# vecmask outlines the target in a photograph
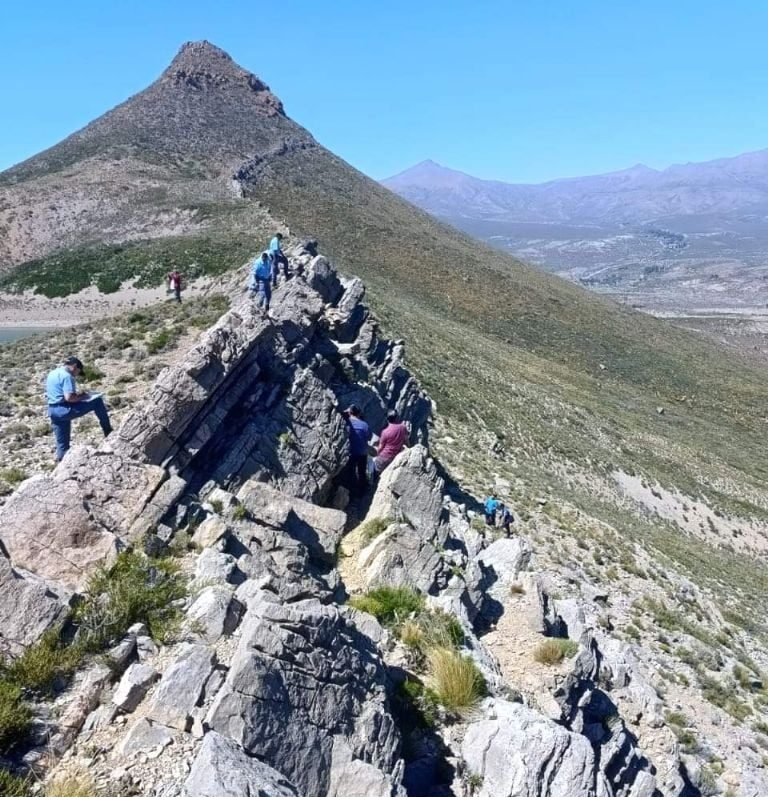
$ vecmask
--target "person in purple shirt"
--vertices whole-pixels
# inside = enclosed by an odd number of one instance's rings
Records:
[[[387,415],[388,424],[381,433],[376,457],[374,461],[376,473],[380,475],[402,450],[409,435],[408,429],[404,423],[400,421],[396,411],[390,410]]]
[[[370,426],[362,419],[360,410],[354,403],[343,413],[348,427],[350,466],[352,470],[352,478],[355,490],[360,494],[364,493],[368,487],[367,471],[368,447],[371,436]]]

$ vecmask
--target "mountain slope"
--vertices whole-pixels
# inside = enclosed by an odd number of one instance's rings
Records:
[[[763,617],[768,609],[764,560],[768,544],[768,469],[764,455],[766,372],[741,363],[697,336],[610,302],[498,252],[425,214],[326,150],[281,112],[279,102],[217,49],[205,43],[186,46],[160,82],[118,108],[123,132],[116,133],[109,114],[70,139],[1,176],[4,225],[13,229],[3,259],[10,283],[66,290],[72,273],[89,283],[103,277],[98,247],[113,249],[112,282],[132,276],[159,281],[169,258],[187,270],[205,248],[207,269],[222,271],[241,264],[279,222],[295,236],[314,236],[342,270],[365,278],[373,307],[389,335],[407,339],[410,362],[438,405],[433,445],[443,465],[478,495],[496,486],[532,528],[538,559],[567,574],[574,564],[617,605],[616,634],[643,641],[639,651],[655,666],[661,656],[675,658],[675,648],[656,634],[661,604],[687,618],[694,609],[675,586],[683,576],[707,598],[696,609],[705,618],[720,610],[728,634],[713,643],[724,657],[738,654],[759,669],[768,668]],[[730,690],[730,672],[693,670],[678,655],[697,707],[704,706],[714,677]],[[752,713],[765,712],[759,693],[746,695]],[[155,121],[160,112],[180,125]],[[574,588],[565,575],[562,590]]]
[[[381,182],[385,185],[416,204],[434,213],[455,217],[483,218],[511,222],[625,224],[636,224],[688,216],[764,213],[768,210],[768,149],[731,158],[673,166],[659,171],[640,164],[614,173],[556,180],[540,184],[514,184],[481,179],[426,161]]]

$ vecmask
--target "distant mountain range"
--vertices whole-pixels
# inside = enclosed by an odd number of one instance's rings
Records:
[[[382,183],[418,206],[491,243],[593,287],[655,295],[654,301],[664,303],[685,298],[707,302],[715,297],[735,303],[767,300],[765,254],[768,249],[768,149],[731,158],[672,166],[661,171],[639,164],[619,172],[533,184],[515,184],[479,179],[428,160],[386,180]]]

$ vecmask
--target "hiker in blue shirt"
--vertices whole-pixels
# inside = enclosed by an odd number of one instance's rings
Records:
[[[485,523],[490,526],[495,527],[496,523],[496,513],[500,505],[500,503],[495,494],[491,494],[486,500],[484,504]]]
[[[75,377],[82,374],[84,369],[82,362],[76,357],[68,356],[60,366],[50,372],[46,379],[46,387],[47,407],[56,443],[56,459],[58,463],[70,448],[71,428],[72,419],[94,412],[100,424],[105,437],[112,432],[110,420],[102,398],[99,394],[92,395],[87,392],[77,392]]]
[[[343,413],[348,427],[350,464],[352,472],[352,479],[355,491],[359,494],[364,493],[368,486],[367,468],[368,456],[368,446],[372,435],[369,425],[362,419],[360,410],[354,403]]]
[[[272,262],[268,251],[265,251],[253,261],[251,277],[250,290],[258,296],[257,303],[259,308],[264,307],[265,312],[269,312],[271,297]]]
[[[284,276],[287,281],[289,277],[288,269],[289,265],[287,258],[283,252],[281,246],[283,235],[278,232],[271,240],[269,246],[269,253],[272,260],[273,273],[272,274],[273,286],[276,288],[280,264],[283,264]]]

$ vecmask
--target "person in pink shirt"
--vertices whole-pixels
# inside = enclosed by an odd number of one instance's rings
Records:
[[[406,425],[398,419],[397,413],[393,410],[387,414],[388,426],[381,432],[377,455],[374,460],[375,472],[379,475],[402,450],[409,435]]]

